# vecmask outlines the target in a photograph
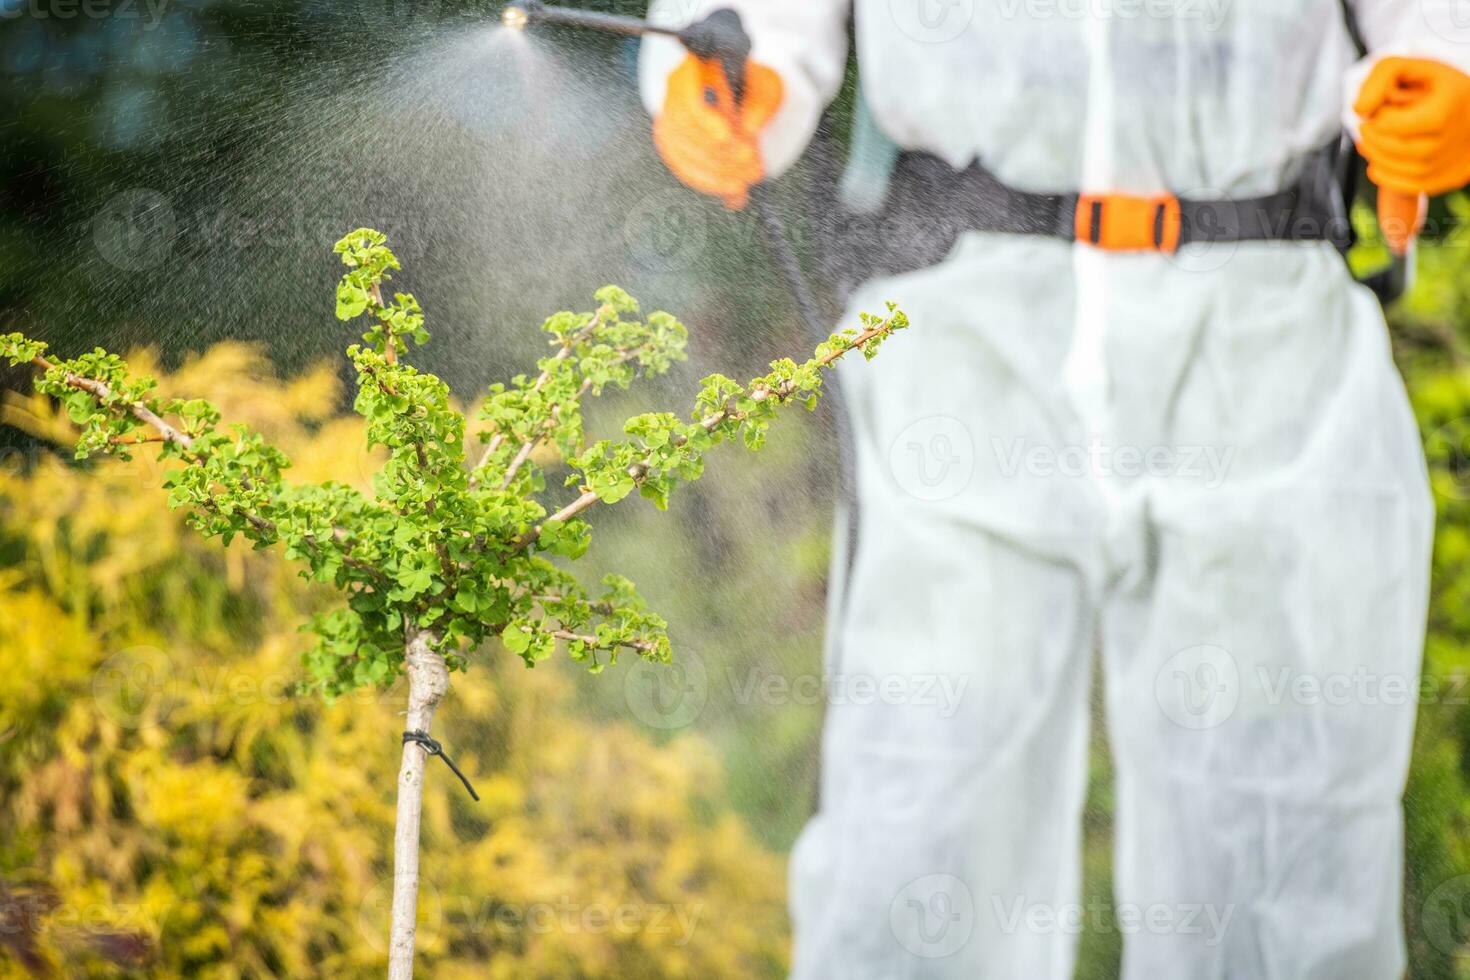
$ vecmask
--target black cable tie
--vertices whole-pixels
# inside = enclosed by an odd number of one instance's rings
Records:
[[[440,757],[460,780],[473,799],[478,802],[480,798],[468,779],[451,758],[445,753],[441,744],[422,730],[406,731],[402,734],[402,741],[405,745],[411,742],[420,745],[428,755]]]

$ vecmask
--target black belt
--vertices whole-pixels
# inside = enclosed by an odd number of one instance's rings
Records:
[[[903,153],[895,164],[885,205],[875,214],[858,214],[838,206],[828,211],[826,240],[833,245],[827,271],[840,290],[848,290],[867,279],[913,271],[940,262],[963,233],[971,231],[1044,236],[1113,250],[1171,252],[1187,244],[1265,241],[1328,241],[1345,250],[1353,241],[1340,181],[1340,150],[1336,144],[1310,155],[1295,186],[1262,197],[1222,200],[1169,195],[1142,197],[1108,194],[1048,194],[1020,190],[1004,183],[977,163],[958,172],[938,157],[923,153]]]
[[[951,222],[959,222],[960,230],[1039,235],[1083,242],[1117,251],[1173,250],[1186,244],[1258,241],[1343,241],[1349,232],[1344,209],[1311,166],[1298,185],[1269,195],[1244,199],[1200,199],[1170,195],[1140,197],[1112,194],[1047,194],[1020,190],[1005,184],[977,163],[957,172],[933,155],[913,153],[900,156],[893,180],[922,188],[927,196],[945,185],[932,199],[943,200]]]

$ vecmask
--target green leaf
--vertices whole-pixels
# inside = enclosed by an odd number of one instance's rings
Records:
[[[517,625],[513,625],[505,630],[501,635],[502,642],[509,651],[516,654],[524,654],[531,646],[531,636],[528,630]]]
[[[369,300],[369,295],[366,290],[347,281],[342,281],[337,288],[336,309],[336,315],[339,320],[348,321],[360,315],[366,310]]]

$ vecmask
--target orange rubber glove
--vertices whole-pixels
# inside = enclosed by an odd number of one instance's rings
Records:
[[[1388,57],[1375,66],[1363,86],[1353,109],[1361,120],[1359,149],[1368,162],[1368,176],[1379,188],[1379,223],[1392,250],[1402,256],[1423,225],[1427,195],[1441,194],[1470,184],[1470,76],[1444,63],[1426,59]]]
[[[737,210],[746,206],[750,188],[766,177],[758,142],[759,136],[781,105],[783,89],[779,75],[770,68],[747,60],[743,99],[737,106],[722,66],[717,61],[702,61],[690,54],[670,75],[663,112],[656,118],[652,131],[656,148],[675,175],[692,189],[721,198],[729,209]]]

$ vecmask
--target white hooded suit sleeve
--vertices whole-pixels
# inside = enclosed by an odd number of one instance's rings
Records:
[[[1350,69],[1346,80],[1345,113],[1347,124],[1356,132],[1357,120],[1351,108],[1372,68],[1384,58],[1394,56],[1437,60],[1470,74],[1470,17],[1466,16],[1464,0],[1351,0],[1369,55]]]
[[[1470,73],[1470,16],[1466,16],[1464,0],[1419,0],[1411,3],[1404,0],[1354,0],[1364,38],[1375,57],[1391,55],[1433,58]]]
[[[822,112],[840,88],[846,61],[847,19],[851,0],[655,0],[648,13],[653,23],[682,28],[721,7],[738,11],[753,42],[752,59],[779,72],[785,92],[779,111],[762,136],[761,148],[767,173],[775,177],[789,169],[802,154],[815,131]],[[642,98],[650,114],[656,116],[663,110],[668,76],[687,54],[672,38],[649,36],[642,43],[639,69]]]

